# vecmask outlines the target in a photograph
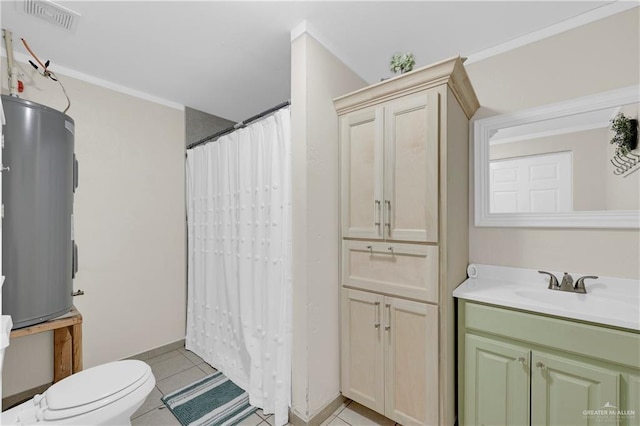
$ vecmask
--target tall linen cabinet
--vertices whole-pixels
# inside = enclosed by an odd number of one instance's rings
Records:
[[[341,168],[341,390],[343,395],[404,425],[452,425],[455,421],[455,339],[453,289],[465,279],[468,256],[468,200],[469,196],[468,121],[480,105],[459,57],[410,72],[335,99],[334,103],[339,117]]]

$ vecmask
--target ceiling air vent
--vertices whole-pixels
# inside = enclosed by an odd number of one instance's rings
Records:
[[[62,6],[57,4],[50,0],[23,0],[22,5],[23,3],[22,11],[30,15],[38,17],[66,30],[73,32],[75,32],[80,16],[80,14]]]

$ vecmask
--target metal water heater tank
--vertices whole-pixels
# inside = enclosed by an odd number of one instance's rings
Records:
[[[1,96],[7,123],[4,127],[3,165],[9,169],[3,173],[2,192],[4,211],[2,238],[2,264],[5,281],[3,286],[2,309],[3,314],[12,316],[15,329],[39,323],[66,313],[72,308],[72,279],[77,269],[77,249],[73,240],[73,199],[77,181],[77,164],[74,154],[74,122],[72,118],[54,109],[16,97]]]

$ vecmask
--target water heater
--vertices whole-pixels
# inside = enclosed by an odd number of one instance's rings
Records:
[[[77,182],[77,164],[74,154],[74,122],[72,118],[54,109],[16,97],[1,96],[7,123],[4,127],[3,164],[9,170],[3,173],[2,190],[4,213],[2,224],[2,274],[6,277],[2,290],[2,313],[12,316],[14,329],[36,324],[61,315],[69,311],[72,306],[72,280],[77,270],[77,248],[73,239],[73,198]]]

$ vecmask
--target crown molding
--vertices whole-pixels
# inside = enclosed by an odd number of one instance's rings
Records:
[[[334,99],[334,104],[338,114],[344,114],[360,108],[383,102],[397,97],[438,86],[447,84],[458,101],[469,119],[480,106],[460,57],[454,57],[391,78]]]
[[[80,80],[91,84],[138,98],[182,111],[186,108],[184,105],[162,98],[134,89],[74,70],[63,66],[56,65],[55,69],[55,73]],[[15,61],[27,64],[31,58],[25,54],[20,52],[15,52],[13,56]],[[3,46],[2,51],[2,56],[6,59],[6,50]]]
[[[546,27],[542,29],[484,50],[469,55],[464,65],[468,65],[509,51],[544,39],[573,29],[607,17],[632,9],[640,5],[637,1],[616,1],[589,11],[556,24]]]

